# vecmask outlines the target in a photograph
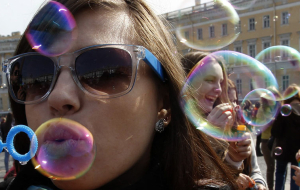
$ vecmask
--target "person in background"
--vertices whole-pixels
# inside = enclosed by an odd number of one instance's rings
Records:
[[[200,103],[205,102],[205,101],[201,101],[207,97],[215,97],[214,103],[208,104],[210,103],[203,103],[201,107],[206,113],[207,120],[212,123],[216,124],[217,127],[226,128],[226,123],[233,123],[233,118],[231,113],[226,111],[233,108],[236,104],[237,97],[235,96],[234,98],[228,97],[227,90],[228,92],[227,86],[228,82],[227,75],[222,62],[210,56],[202,66],[202,76],[197,79],[200,84],[196,86],[202,86],[197,90],[198,94],[201,94],[197,98]],[[237,142],[231,142],[229,143],[224,140],[218,139],[208,136],[213,147],[216,152],[223,161],[228,165],[235,169],[239,170],[237,173],[237,182],[240,190],[247,189],[252,182],[251,178],[246,175],[241,173],[244,168],[243,161],[251,155],[251,138],[249,133],[244,133],[245,140]],[[187,54],[183,57],[181,61],[187,73],[189,73],[195,65],[199,63],[208,54],[200,52],[192,52]],[[253,175],[254,179],[257,183],[259,190],[266,190],[266,184],[263,180],[259,180],[259,177]],[[224,115],[217,118],[214,118],[214,114],[221,110]],[[225,115],[228,117],[228,120],[226,119],[222,121]],[[232,105],[230,99],[234,100],[233,101]],[[250,167],[244,167],[248,170]],[[254,173],[255,173],[256,169],[253,169]]]
[[[274,144],[275,142],[274,156],[276,160],[276,168],[275,175],[276,179],[275,184],[275,190],[279,190],[284,189],[286,179],[287,171],[287,166],[290,161],[292,165],[299,165],[295,159],[295,155],[300,148],[300,140],[299,136],[300,132],[300,89],[298,85],[292,84],[283,92],[283,97],[288,97],[289,95],[294,94],[293,96],[283,101],[283,104],[289,104],[292,109],[290,115],[286,115],[278,114],[274,122],[271,130],[271,134],[275,139]],[[294,179],[290,181],[291,190],[299,190],[299,188],[296,184]],[[295,173],[294,167],[291,170],[291,179]]]
[[[8,113],[6,118],[6,122],[2,124],[1,123],[1,128],[2,142],[6,142],[7,135],[11,128],[13,124],[13,117],[12,113]],[[9,155],[10,155],[8,151],[4,150],[5,154],[5,159],[4,159],[6,174],[9,170]]]
[[[299,149],[295,156],[296,160],[298,163],[298,165],[291,165],[291,169],[295,170],[294,176],[292,178],[295,182],[296,185],[300,187],[300,169],[299,165],[300,161],[300,149]]]
[[[274,157],[271,155],[271,151],[268,146],[268,142],[271,136],[271,132],[273,121],[272,121],[266,125],[268,125],[269,126],[264,126],[265,130],[262,132],[261,137],[261,147],[266,165],[267,165],[267,171],[266,173],[269,190],[273,190],[274,184],[274,179],[275,161]],[[262,99],[261,103],[257,102],[255,104],[259,103],[258,104],[260,105],[257,114],[257,119],[261,122],[265,122],[265,117],[274,117],[272,116],[266,116],[271,114],[272,110],[269,109],[274,109],[279,110],[281,106],[281,102],[276,102],[277,105],[273,108],[275,106],[268,105],[268,101],[263,99]],[[282,99],[282,97],[280,93],[275,87],[272,86],[267,88],[268,90],[272,92],[277,99]],[[276,114],[275,117],[277,116]]]
[[[248,176],[254,180],[260,189],[266,189],[267,185],[267,184],[265,180],[262,175],[260,168],[258,164],[257,157],[254,148],[254,143],[251,137],[251,150],[252,148],[251,156],[248,157],[244,159],[244,165],[243,174],[245,174],[241,176],[241,178],[249,180],[250,179],[245,176]],[[238,96],[235,84],[234,83],[232,80],[228,79],[228,96],[231,102],[235,105],[237,105],[237,98]],[[237,117],[238,117],[237,120],[242,124],[244,124],[245,121],[242,119],[243,117],[240,112],[240,117],[238,114]]]
[[[256,150],[257,156],[263,156],[263,154],[261,152],[261,146],[260,148],[261,142],[261,134],[260,132],[257,136],[256,141]],[[254,107],[252,111],[252,119],[255,123],[256,122],[257,116],[258,111],[261,105],[260,102],[255,102]]]

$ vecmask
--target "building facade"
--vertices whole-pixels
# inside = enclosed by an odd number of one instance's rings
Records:
[[[12,32],[12,34],[7,36],[0,36],[0,62],[2,63],[5,60],[13,56],[15,50],[19,41],[21,36],[20,32]],[[1,63],[0,81],[0,116],[6,115],[10,110],[10,106],[8,93],[6,76],[5,75],[2,71],[2,65]]]
[[[209,45],[224,41],[228,41],[228,36],[235,40],[221,49],[235,51],[254,57],[263,50],[269,47],[280,45],[289,46],[299,51],[300,47],[300,1],[296,0],[256,0],[252,6],[244,10],[236,10],[240,19],[238,23],[233,24],[232,18],[228,18],[229,12],[224,12],[221,7],[212,1],[201,4],[201,0],[196,0],[196,5],[191,7],[161,15],[171,23],[174,28],[172,30],[175,37],[175,42],[178,47],[178,52],[184,55],[191,51],[197,51],[197,46],[201,46],[205,42]],[[280,59],[278,60],[271,59],[264,64],[272,71],[277,80],[280,92],[283,92],[289,84],[295,83],[300,85],[300,66],[298,61],[296,68],[290,67],[289,60]],[[247,70],[240,67],[248,67],[240,62],[236,62],[232,64],[231,69],[236,71],[229,77],[234,81],[238,88],[240,101],[244,98],[247,93],[252,90],[253,79],[249,77],[249,73],[239,73],[238,70]],[[230,0],[234,4],[242,7],[250,0]],[[177,36],[180,29],[181,37]],[[205,47],[199,49],[204,51]],[[234,35],[238,36],[235,39]],[[265,83],[268,83],[267,78]],[[208,41],[211,40],[211,44]]]

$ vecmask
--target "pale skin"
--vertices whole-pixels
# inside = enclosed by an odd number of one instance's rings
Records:
[[[226,125],[233,122],[232,112],[228,110],[232,110],[232,106],[228,103],[224,103],[217,106],[213,108],[213,104],[216,99],[222,94],[222,83],[224,79],[223,75],[222,68],[217,62],[209,62],[201,65],[201,69],[196,82],[194,84],[197,89],[198,97],[198,101],[202,108],[210,112],[207,118],[207,120],[215,126],[222,128],[225,128]],[[240,141],[238,144],[234,143],[230,143],[229,151],[229,155],[234,162],[239,162],[245,159],[251,155],[251,142],[249,133],[244,133],[244,140]]]
[[[194,85],[197,89],[196,90],[198,101],[198,103],[203,110],[209,114],[207,120],[215,126],[222,128],[226,128],[225,127],[228,123],[232,121],[232,113],[228,110],[232,110],[232,106],[227,103],[221,104],[213,108],[213,104],[216,100],[222,93],[222,89],[221,86],[224,79],[222,69],[218,63],[214,62],[209,62],[201,65],[201,70],[196,80]]]
[[[168,95],[162,87],[151,69],[142,61],[139,66],[135,85],[131,92],[121,97],[110,99],[96,99],[86,94],[77,86],[72,78],[70,70],[66,67],[62,69],[55,86],[53,90],[46,101],[36,104],[25,106],[28,124],[34,131],[44,122],[50,119],[61,117],[71,119],[80,123],[88,129],[93,134],[96,144],[97,151],[96,158],[90,170],[83,177],[70,181],[52,181],[58,188],[65,189],[94,189],[105,185],[109,182],[111,183],[103,189],[114,189],[123,187],[127,184],[133,184],[146,172],[149,166],[151,145],[155,134],[155,123],[159,120],[163,118],[167,119],[164,123],[165,128],[171,120],[169,105],[166,101],[168,100]],[[135,41],[124,34],[121,29],[126,29],[129,22],[128,14],[125,12],[119,12],[115,15],[105,11],[95,9],[92,11],[86,10],[75,15],[78,31],[78,36],[75,40],[69,52],[72,52],[81,48],[98,44],[135,44]],[[62,56],[60,64],[67,66],[71,65],[71,60],[66,57]]]
[[[253,184],[253,183],[252,179],[248,176],[244,174],[240,173],[238,179],[237,178],[237,182],[239,189],[237,190],[244,190],[248,188],[249,188],[249,184]],[[258,189],[259,190],[267,190],[266,187],[261,184],[257,183],[256,184],[256,185]]]

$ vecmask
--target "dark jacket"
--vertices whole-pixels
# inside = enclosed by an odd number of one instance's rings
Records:
[[[295,104],[291,104],[292,110],[291,114],[288,116],[283,116],[279,113],[273,124],[272,131],[271,129],[271,133],[275,138],[275,145],[276,147],[280,147],[282,149],[282,153],[279,155],[275,155],[275,159],[288,162],[291,162],[295,160],[295,155],[298,151],[300,148],[300,104],[298,103],[293,103]]]
[[[28,162],[26,166],[20,171],[17,176],[9,185],[7,189],[8,190],[17,190],[38,189],[38,187],[41,187],[48,190],[58,190],[58,188],[54,186],[50,179],[46,177],[41,174],[36,170],[34,168],[31,162]],[[154,190],[152,189],[159,190],[169,190],[166,186],[165,181],[162,176],[163,171],[162,170],[161,166],[157,163],[152,165],[148,172],[135,184],[129,186],[123,189],[124,190]]]

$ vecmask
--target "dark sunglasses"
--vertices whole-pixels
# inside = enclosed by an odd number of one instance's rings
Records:
[[[88,94],[97,98],[114,98],[122,96],[130,92],[134,85],[138,67],[140,60],[144,60],[153,70],[163,82],[165,81],[164,72],[161,64],[155,56],[148,50],[142,46],[134,45],[107,44],[105,45],[97,45],[84,48],[74,52],[55,57],[48,57],[36,52],[20,54],[2,62],[2,70],[6,73],[9,87],[9,91],[12,97],[16,102],[24,104],[32,104],[40,102],[44,100],[48,97],[52,90],[58,77],[61,68],[66,66],[60,64],[60,60],[62,56],[70,56],[72,60],[70,68],[74,80],[78,87]],[[9,75],[17,66],[19,70],[18,80]]]

